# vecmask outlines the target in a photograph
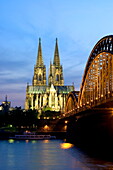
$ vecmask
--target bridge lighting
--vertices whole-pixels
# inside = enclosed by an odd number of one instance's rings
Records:
[[[111,36],[112,35],[104,37],[100,40],[99,40],[95,46],[90,54],[84,73],[82,80],[82,84],[80,88],[80,91],[78,95],[76,95],[76,93],[71,92],[68,97],[67,101],[66,102],[66,110],[70,110],[71,114],[70,112],[69,117],[72,113],[72,111],[71,109],[75,108],[75,114],[76,112],[78,113],[87,109],[95,107],[99,104],[100,105],[112,100],[113,95],[111,89],[111,88],[113,85],[112,79],[113,71],[113,65],[112,67],[113,59],[113,35]],[[102,100],[106,97],[108,101]],[[76,100],[77,98],[75,97],[78,97],[78,100]],[[111,95],[112,94],[112,98],[111,96],[110,98]],[[106,91],[107,89],[107,93]]]
[[[65,121],[65,124],[69,123],[67,122],[69,121]]]

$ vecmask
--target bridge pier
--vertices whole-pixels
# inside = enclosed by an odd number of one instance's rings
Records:
[[[90,150],[93,150],[97,152],[98,154],[99,150],[101,154],[104,151],[109,153],[113,153],[113,111],[112,111],[113,109],[107,108],[109,109],[101,109],[97,108],[97,109],[85,111],[80,113],[81,115],[69,118],[67,129],[67,142],[73,143],[77,146]],[[98,152],[97,151],[98,149]]]

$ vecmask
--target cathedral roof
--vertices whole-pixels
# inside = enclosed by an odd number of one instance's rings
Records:
[[[50,86],[34,86],[30,85],[32,86],[28,86],[28,93],[38,94],[39,93],[49,93],[50,89]],[[69,92],[74,90],[74,87],[72,86],[54,86],[54,87],[58,94],[59,93],[69,93]]]
[[[74,86],[55,86],[55,90],[56,89],[58,93],[69,93],[69,92],[74,90]]]
[[[47,86],[28,86],[28,93],[35,93],[33,94],[38,93],[46,93]]]

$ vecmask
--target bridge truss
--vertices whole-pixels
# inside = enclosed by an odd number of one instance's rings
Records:
[[[78,98],[78,100],[76,95],[74,92],[70,92],[67,99],[66,106],[66,110],[65,114],[69,114],[67,115],[78,113],[81,111],[88,110],[86,109],[98,107],[103,104],[104,105],[106,105],[108,103],[110,104],[113,100],[113,35],[108,36],[104,37],[103,38],[99,40],[92,50],[87,62],[83,77]]]

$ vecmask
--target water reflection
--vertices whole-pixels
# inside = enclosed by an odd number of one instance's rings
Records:
[[[43,143],[49,143],[49,140],[43,140]]]
[[[38,141],[35,140],[30,141],[34,144]]]
[[[25,140],[26,143],[29,143],[29,140]]]
[[[100,158],[94,156],[93,158],[93,154],[92,152],[92,156],[88,154],[85,152],[84,152],[80,149],[74,146],[73,148],[68,148],[70,149],[65,150],[68,154],[72,156],[73,159],[74,157],[73,166],[74,167],[81,167],[82,164],[82,168],[85,167],[83,168],[98,170],[98,169],[100,170],[104,169],[106,170],[110,169],[109,170],[113,169],[113,162],[102,160],[100,156]],[[98,153],[97,154],[98,156]]]
[[[78,148],[74,146],[71,144],[63,142],[60,140],[44,140],[40,141],[36,140],[27,141],[29,142],[23,141],[13,141],[11,145],[8,141],[0,141],[0,170],[17,170],[15,169],[22,170],[71,170],[75,170],[73,169],[82,170],[88,170],[92,169],[96,170],[101,169],[113,169],[113,163],[92,157],[83,152]]]
[[[14,140],[13,139],[9,139],[8,142],[10,143],[14,143]]]
[[[61,149],[68,149],[73,147],[74,145],[70,143],[61,143],[60,145]]]

